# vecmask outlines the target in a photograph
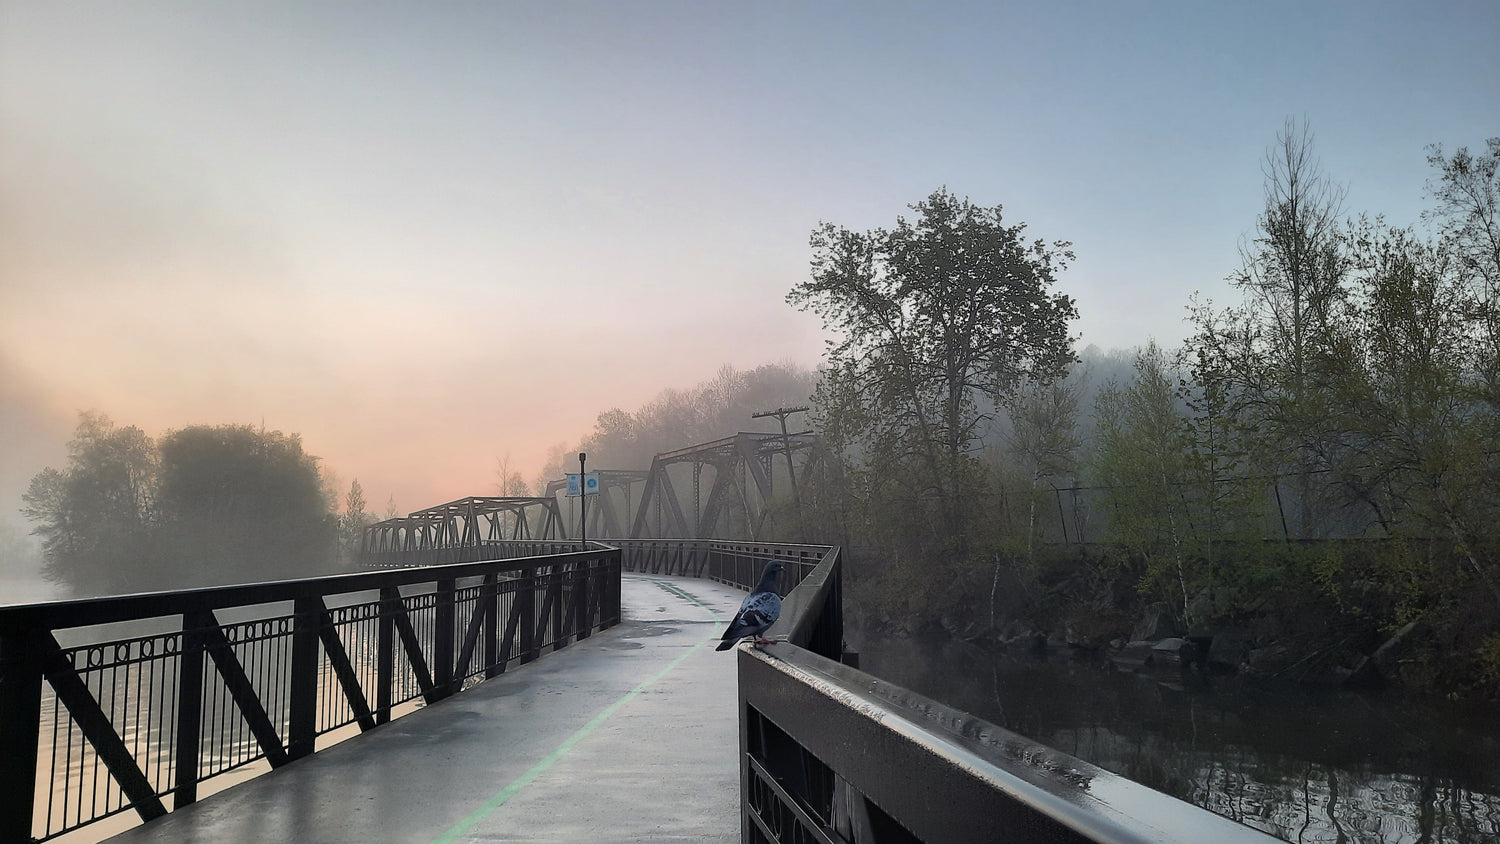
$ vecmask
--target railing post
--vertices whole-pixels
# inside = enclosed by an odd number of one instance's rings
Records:
[[[38,755],[42,677],[40,650],[36,636],[26,631],[7,631],[0,634],[0,761],[0,841],[32,841],[33,813],[37,787],[36,778]]]
[[[607,591],[608,597],[608,623],[601,626],[612,626],[621,622],[622,564],[620,558],[616,556],[609,568],[608,574],[609,578]],[[601,617],[605,610],[601,609]]]
[[[393,696],[394,678],[394,649],[395,627],[394,615],[395,609],[390,599],[383,595],[379,605],[377,638],[376,693],[376,724],[384,724],[390,722]]]
[[[201,706],[204,676],[204,640],[195,623],[193,614],[185,612],[179,648],[178,697],[176,717],[176,744],[174,762],[174,790],[173,811],[196,802],[196,798],[200,761]]]
[[[453,693],[455,658],[454,648],[455,620],[456,581],[451,578],[437,581],[433,652],[433,684],[443,697]]]
[[[483,661],[486,678],[496,676],[495,667],[498,660],[498,648],[500,632],[498,628],[497,602],[499,598],[497,574],[486,575],[479,599],[480,604],[475,611],[483,611]]]
[[[290,678],[290,694],[287,752],[289,759],[298,759],[311,754],[315,751],[318,684],[318,649],[320,614],[313,599],[300,598],[294,601],[294,613]]]
[[[584,559],[576,564],[572,596],[574,607],[575,626],[576,641],[580,641],[590,636],[591,623],[587,613],[592,582],[591,574],[593,570],[592,560]]]
[[[537,570],[533,567],[524,579],[524,584],[517,589],[515,599],[519,608],[516,610],[520,629],[520,663],[525,664],[538,658],[539,654],[536,644],[535,630],[536,622],[536,605],[535,594],[541,581],[537,574]]]

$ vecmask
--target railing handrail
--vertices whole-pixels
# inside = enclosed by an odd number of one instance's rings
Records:
[[[609,549],[608,545],[594,549],[522,558],[384,568],[378,570],[246,584],[240,584],[0,606],[0,631],[15,632],[43,627],[55,630],[182,614],[183,609],[220,609],[290,601],[302,598],[366,591],[384,586],[399,586],[441,579],[479,577],[500,567],[527,570],[588,557]],[[441,572],[445,577],[434,577],[434,572]]]

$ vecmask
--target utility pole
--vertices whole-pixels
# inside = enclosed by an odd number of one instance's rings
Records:
[[[806,405],[796,407],[781,407],[775,410],[759,412],[752,414],[751,418],[758,418],[773,417],[777,418],[780,425],[782,436],[782,443],[788,466],[789,478],[799,522],[800,538],[805,541],[806,535],[805,521],[800,500],[800,496],[794,472],[792,453],[786,419],[792,413],[805,412],[810,409]]]

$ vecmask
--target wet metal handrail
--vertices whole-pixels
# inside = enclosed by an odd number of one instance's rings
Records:
[[[369,572],[300,580],[5,607],[0,607],[0,842],[44,840],[131,809],[147,820],[183,806],[197,800],[199,782],[263,759],[275,768],[335,741],[334,730],[370,730],[422,701],[430,704],[620,621],[620,550],[573,543],[571,553]]]

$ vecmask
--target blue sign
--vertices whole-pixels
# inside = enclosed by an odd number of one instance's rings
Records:
[[[578,497],[582,494],[597,495],[600,490],[599,473],[593,472],[584,476],[582,484],[582,493],[580,489],[580,473],[566,473],[567,487],[566,497]]]

